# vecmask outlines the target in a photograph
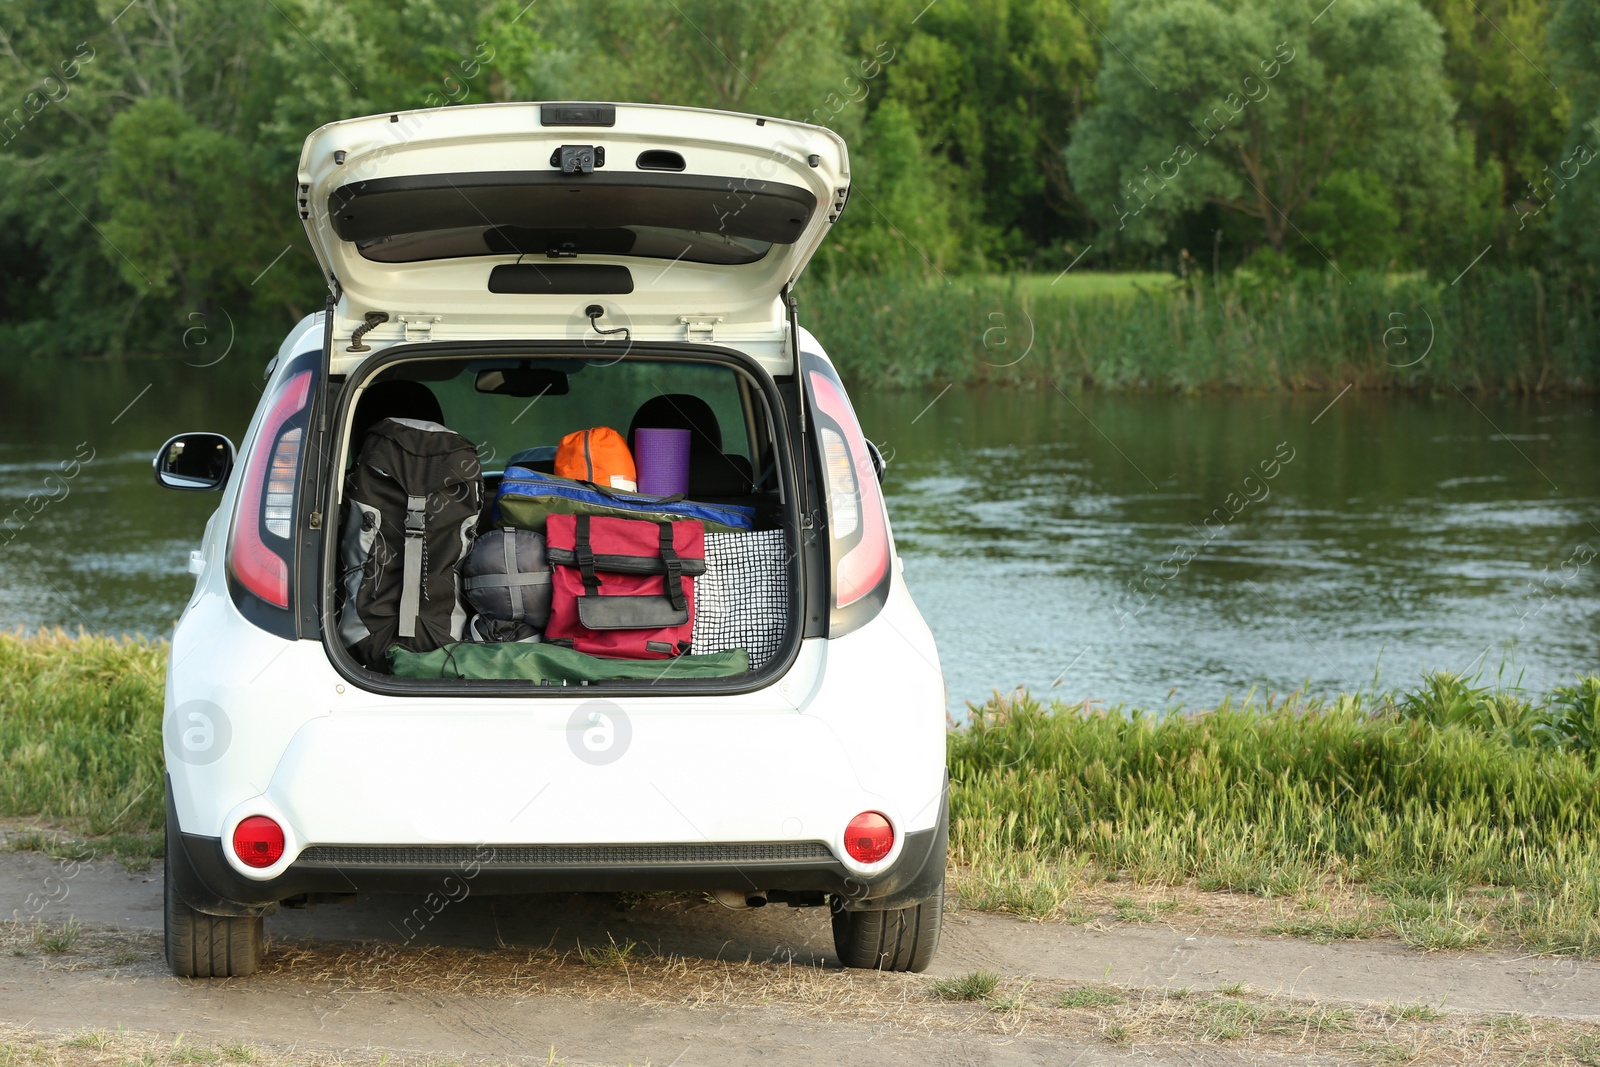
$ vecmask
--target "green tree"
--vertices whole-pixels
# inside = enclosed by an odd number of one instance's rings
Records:
[[[830,93],[841,93],[852,62],[841,49],[842,0],[677,0],[663,5],[632,0],[591,0],[557,9],[549,28],[555,45],[538,69],[535,91],[551,99],[580,98],[678,104],[748,112],[811,121]]]
[[[1312,25],[1302,4],[1281,0],[1247,4],[1238,0],[1136,0],[1115,10],[1107,31],[1120,50],[1103,65],[1096,85],[1097,105],[1081,120],[1067,153],[1070,174],[1114,239],[1157,246],[1178,220],[1208,206],[1257,220],[1265,245],[1312,264],[1342,254],[1350,264],[1366,255],[1387,255],[1392,245],[1359,232],[1398,217],[1404,236],[1414,239],[1426,216],[1448,201],[1463,149],[1451,123],[1454,109],[1442,70],[1443,47],[1438,25],[1415,0],[1341,0]],[[1313,203],[1311,220],[1330,249],[1308,239],[1298,221]]]
[[[1300,213],[1298,224],[1308,240],[1339,261],[1354,264],[1387,264],[1400,252],[1399,211],[1384,179],[1372,169],[1358,167],[1330,173]]]
[[[1571,96],[1571,121],[1562,158],[1555,167],[1561,187],[1552,189],[1556,220],[1564,243],[1580,261],[1592,269],[1600,268],[1600,0],[1563,0],[1550,29],[1551,45],[1559,60],[1558,68]]]
[[[0,303],[14,339],[33,348],[177,350],[194,314],[221,308],[236,320],[296,317],[321,304],[322,283],[292,204],[293,173],[304,136],[327,121],[387,110],[511,98],[527,90],[534,57],[545,45],[536,24],[514,0],[407,0],[399,6],[374,0],[276,0],[149,0],[132,6],[112,0],[16,0],[0,10],[0,94],[20,107],[0,135],[0,272],[8,283]]]
[[[1005,262],[1060,258],[1062,245],[1081,235],[1087,218],[1068,178],[1063,151],[1098,63],[1093,32],[1085,23],[1081,7],[1070,0],[942,0],[938,5],[888,6],[876,14],[867,36],[894,49],[894,61],[885,64],[881,86],[867,104],[871,109],[891,101],[908,108],[928,157],[928,170],[952,190],[951,219],[972,259]]]
[[[1526,196],[1526,184],[1540,178],[1543,168],[1556,159],[1565,135],[1568,101],[1555,79],[1554,59],[1546,42],[1552,6],[1549,0],[1424,0],[1442,27],[1446,46],[1444,67],[1462,124],[1472,131],[1479,161],[1494,161],[1501,175],[1496,201],[1503,210]]]
[[[100,178],[99,199],[108,211],[102,226],[107,246],[104,251],[130,286],[147,289],[146,296],[177,297],[181,305],[199,308],[217,294],[240,292],[276,252],[274,227],[262,225],[264,214],[254,209],[264,191],[256,186],[249,157],[229,134],[202,126],[171,97],[153,96],[137,102],[111,120]]]
[[[951,224],[951,191],[930,169],[930,161],[907,107],[893,99],[877,109],[866,124],[862,162],[854,166],[850,208],[824,251],[823,270],[832,273],[843,268],[894,273],[942,271],[957,267],[957,238]]]

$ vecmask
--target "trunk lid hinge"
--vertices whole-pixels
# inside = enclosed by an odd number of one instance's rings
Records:
[[[722,316],[686,316],[679,316],[679,321],[685,328],[687,341],[699,343],[710,343],[714,341],[715,327],[725,320]]]
[[[438,315],[412,314],[400,314],[400,319],[404,327],[404,341],[409,342],[424,342],[430,340],[435,325],[443,319]]]

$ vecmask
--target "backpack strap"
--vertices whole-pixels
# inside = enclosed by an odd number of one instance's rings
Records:
[[[514,534],[510,531],[503,531],[502,538],[505,572],[509,581],[508,590],[510,599],[511,615],[512,620],[521,620],[523,616],[522,588],[513,580],[518,576],[518,572]]]
[[[590,539],[590,515],[578,515],[575,521],[574,555],[581,575],[586,595],[596,596],[601,582],[595,571],[596,563]]]
[[[666,595],[675,611],[683,611],[687,607],[683,589],[683,569],[681,559],[675,551],[674,538],[674,524],[670,522],[658,523],[660,534],[660,553],[666,569],[665,587]]]
[[[420,613],[420,603],[427,496],[408,496],[404,527],[403,579],[397,631],[398,637],[415,637],[417,620]]]
[[[685,501],[686,495],[681,493],[664,496],[652,496],[640,493],[622,491],[593,481],[584,481],[580,483],[599,493],[628,505],[653,504],[671,504]]]

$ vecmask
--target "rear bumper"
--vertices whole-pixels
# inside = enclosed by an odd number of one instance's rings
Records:
[[[170,850],[173,886],[190,907],[213,914],[259,914],[281,901],[306,894],[413,893],[458,900],[471,893],[495,895],[551,892],[698,891],[725,889],[748,892],[815,892],[827,895],[849,910],[907,907],[935,896],[944,877],[948,830],[947,792],[934,828],[907,833],[895,864],[868,877],[854,874],[818,842],[694,843],[631,845],[483,845],[313,846],[276,877],[262,881],[241,876],[227,861],[220,838],[178,833],[180,848]],[[168,832],[178,826],[168,783]]]

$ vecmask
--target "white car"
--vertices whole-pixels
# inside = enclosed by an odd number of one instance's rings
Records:
[[[677,890],[707,892],[729,906],[830,906],[837,952],[846,966],[923,970],[940,940],[948,821],[944,687],[933,638],[906,590],[879,487],[884,461],[864,436],[830,360],[798,320],[791,288],[847,202],[850,180],[845,143],[827,128],[741,114],[627,103],[484,104],[332,122],[307,138],[298,168],[297,207],[330,289],[328,308],[294,327],[267,368],[264,393],[239,451],[217,433],[179,434],[154,459],[159,484],[223,494],[191,564],[197,585],[173,635],[165,701],[167,962],[178,976],[249,975],[263,958],[263,918],[274,910],[386,891],[417,895],[417,923],[468,893]],[[642,402],[662,395],[696,405],[740,479],[689,493],[750,506],[783,547],[774,652],[736,677],[553,685],[493,679],[414,679],[359,665],[340,636],[339,545],[348,471],[364,426],[383,416],[439,420],[477,445],[489,497],[511,453],[551,446],[573,427],[623,423]],[[547,385],[540,391],[501,386],[521,367]]]

